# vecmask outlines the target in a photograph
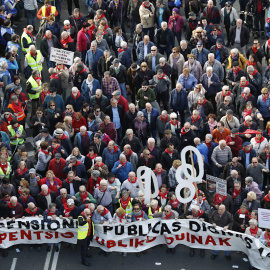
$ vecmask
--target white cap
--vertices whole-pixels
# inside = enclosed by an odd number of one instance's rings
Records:
[[[64,20],[64,25],[66,25],[70,24],[70,21],[68,20]]]

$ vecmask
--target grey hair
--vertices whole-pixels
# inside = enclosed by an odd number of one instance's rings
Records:
[[[93,45],[97,46],[97,42],[95,40],[91,42],[91,47]]]
[[[126,48],[127,46],[127,42],[123,41],[122,41],[120,45],[121,45],[122,48]]]
[[[226,141],[224,140],[220,140],[219,143],[219,145],[221,145],[225,143],[226,145]]]
[[[212,138],[213,138],[211,134],[207,134],[204,136],[212,140]]]
[[[213,73],[213,68],[210,66],[209,65],[206,69],[206,71],[207,71],[211,70]]]
[[[166,62],[166,61],[165,57],[161,57],[159,60],[159,62]]]
[[[231,51],[231,53],[237,54],[239,52],[237,48],[233,48]]]
[[[170,212],[172,208],[171,205],[167,205],[163,208],[169,210]]]
[[[120,154],[119,159],[124,158],[126,159],[126,156],[124,154]]]
[[[149,140],[147,141],[148,143],[151,142],[155,142],[155,139],[151,137],[147,139]]]
[[[253,181],[253,177],[249,176],[245,178],[245,182],[252,183]]]
[[[8,63],[5,61],[4,60],[1,64],[1,69],[6,69],[8,67]]]
[[[250,65],[250,66],[247,67],[247,71],[249,71],[253,72],[254,71],[254,67]]]
[[[96,162],[101,161],[102,161],[102,157],[101,156],[97,156],[95,159]]]

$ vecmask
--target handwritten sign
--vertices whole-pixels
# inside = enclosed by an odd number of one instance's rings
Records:
[[[227,181],[223,179],[215,177],[210,175],[206,175],[207,187],[207,188],[210,192],[214,192],[219,194],[223,196],[226,196],[227,194]]]
[[[74,52],[61,49],[58,49],[53,47],[51,48],[50,57],[50,61],[63,64],[66,65],[72,65],[73,63],[74,56]]]

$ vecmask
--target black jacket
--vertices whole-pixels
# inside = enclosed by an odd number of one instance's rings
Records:
[[[164,5],[163,8],[164,8],[162,16],[163,20],[163,21],[168,22],[171,15],[171,13],[168,7],[166,6],[168,5]],[[159,16],[159,9],[157,6],[155,9],[155,16],[154,20],[156,24],[158,24]]]
[[[164,151],[161,155],[160,163],[161,163],[164,170],[169,171],[172,166],[173,161],[177,159],[181,159],[180,158],[179,154],[177,150],[174,150],[174,152],[170,158],[170,155],[166,152]]]
[[[144,157],[139,157],[138,162],[138,167],[143,166],[145,166],[151,168],[151,170],[154,170],[156,165],[156,161],[154,156],[150,156],[149,160],[148,158],[148,163],[146,163],[146,161]]]
[[[48,43],[46,38],[44,37],[41,41],[40,48],[41,54],[42,54],[44,58],[46,58],[50,56],[49,53],[49,48]],[[61,45],[57,37],[53,35],[52,34],[52,39],[53,47],[56,48],[61,48]]]
[[[98,148],[93,140],[90,144],[90,148],[92,145],[96,150],[96,152],[98,156],[102,156],[103,151],[107,146],[107,144],[103,141],[101,139],[101,143],[99,149]]]
[[[126,83],[128,86],[128,79],[126,67],[123,65],[121,65],[120,68],[119,72],[116,75],[115,69],[112,65],[110,68],[110,73],[112,77],[116,78],[119,84]]]
[[[72,14],[69,18],[69,20],[72,26],[74,26],[75,29],[77,33],[81,30],[82,27],[84,22],[86,21],[85,17],[80,14],[80,17],[78,18],[76,20]]]
[[[123,125],[124,113],[125,115],[123,107],[121,105],[117,105],[119,115],[121,124],[122,127]],[[113,119],[113,113],[112,106],[110,105],[106,107],[106,115],[110,116],[111,122]]]
[[[102,95],[101,98],[100,105],[99,103],[102,112],[105,112],[106,108],[109,104],[108,98],[104,95]],[[96,96],[94,95],[95,96],[91,96],[90,101],[90,105],[89,103],[90,107],[92,107],[93,109],[94,105],[98,104],[97,103]]]
[[[227,48],[223,46],[222,48],[217,51],[217,49],[216,45],[214,45],[210,48],[210,52],[213,53],[214,53],[215,57],[215,60],[218,53],[219,55],[220,53],[220,62],[226,64],[228,60],[229,54],[228,50]]]
[[[269,2],[266,0],[261,0],[261,11],[262,12],[258,13],[258,0],[250,0],[246,6],[246,11],[249,12],[250,12],[258,16],[259,13],[261,16],[265,15],[265,11],[264,8],[267,9],[269,5]]]
[[[167,144],[169,143],[173,143],[175,149],[177,149],[178,145],[179,145],[179,141],[177,137],[176,136],[172,136],[170,140],[167,140],[166,136],[163,136],[165,137],[161,139],[160,144],[160,148],[161,152],[165,151],[166,147],[167,149]]]
[[[120,147],[122,152],[124,147],[127,143],[128,144],[131,146],[132,151],[139,155],[139,154],[142,150],[143,147],[139,139],[135,136],[134,135],[132,141],[129,140],[127,136],[125,136],[122,140]]]
[[[88,181],[83,178],[81,178],[81,181],[79,181],[73,180],[73,186],[75,193],[79,192],[79,187],[83,185],[86,187],[87,183],[87,182]],[[65,179],[62,183],[62,188],[66,188],[67,190],[68,195],[70,192],[70,183],[69,185]]]
[[[231,87],[232,89],[232,82],[236,82],[238,83],[240,82],[240,78],[246,75],[245,74],[245,73],[243,69],[240,69],[238,73],[237,73],[235,77],[233,70],[234,69],[230,69],[228,70],[227,71],[227,77],[226,75],[227,85],[228,83]]]
[[[249,38],[250,34],[248,28],[242,25],[241,30],[240,39],[240,43],[241,47],[242,47],[248,44],[249,40]],[[231,44],[234,45],[235,41],[236,31],[236,27],[238,26],[233,26],[230,31],[231,40]]]
[[[220,217],[218,210],[215,210],[210,218],[210,223],[214,224],[214,223],[218,226],[222,227],[229,226],[229,229],[231,229],[233,224],[233,218],[231,213],[227,211]]]
[[[171,30],[168,28],[164,31],[168,32],[166,34],[166,47],[172,48],[174,45],[174,39],[175,39],[173,34],[172,30]],[[161,28],[157,30],[156,39],[156,44],[158,48],[160,47],[161,43],[161,36],[163,29]]]
[[[249,49],[248,47],[246,54],[246,58],[248,59],[250,54],[255,54],[257,58],[257,60],[261,63],[263,58],[265,55],[264,50],[262,48],[258,48],[257,52],[255,53],[252,48],[251,46]]]
[[[39,193],[37,197],[37,206],[40,207],[44,212],[47,208],[48,210],[48,205],[47,200],[43,194],[41,193]],[[51,198],[51,202],[54,203],[55,203],[56,198],[56,194],[52,191],[50,193]]]
[[[115,57],[111,56],[108,62],[106,62],[105,57],[106,56],[103,56],[99,58],[97,66],[98,74],[98,76],[102,78],[105,71],[109,71],[111,66],[114,59],[114,58]]]
[[[42,128],[42,127],[41,124],[36,125],[35,127],[34,123],[39,121],[36,115],[35,114],[32,118],[32,119],[30,123],[30,128],[32,129],[33,133],[33,137],[37,136]],[[43,128],[49,128],[50,125],[49,124],[48,118],[43,114],[40,121],[44,124],[46,125]]]

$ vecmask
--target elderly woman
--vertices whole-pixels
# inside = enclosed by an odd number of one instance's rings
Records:
[[[14,176],[14,180],[16,184],[16,186],[20,186],[19,185],[22,178],[23,180],[28,173],[28,169],[26,164],[25,161],[20,161],[19,164],[18,169],[15,171]]]
[[[256,198],[256,196],[255,192],[252,191],[248,192],[246,200],[245,198],[242,204],[244,204],[248,206],[249,213],[250,212],[252,212],[254,210],[258,210],[259,207],[260,209],[260,200],[259,202]]]
[[[72,126],[72,117],[70,116],[65,116],[64,119],[64,128],[67,133],[68,133],[70,139],[71,138],[74,136],[74,130]],[[68,105],[66,106],[70,106],[72,105]]]
[[[246,229],[248,226],[249,219],[249,215],[248,206],[244,204],[243,203],[240,207],[240,208],[234,215],[234,221],[232,229],[235,231],[244,233]]]
[[[188,107],[192,112],[193,110],[194,102],[195,104],[198,100],[200,96],[204,96],[206,92],[202,85],[203,84],[197,84],[196,86],[195,84],[194,90],[189,92],[188,96],[187,97],[188,103]]]
[[[45,116],[47,117],[48,121],[50,124],[49,129],[49,133],[52,134],[53,134],[55,127],[55,126],[57,123],[62,121],[62,114],[60,109],[56,108],[56,103],[52,100],[48,103],[48,107],[45,112]]]
[[[187,57],[188,60],[185,62],[183,68],[188,68],[190,72],[197,80],[198,81],[200,81],[202,74],[203,74],[202,69],[200,62],[196,60],[196,58],[194,54],[188,54]]]
[[[178,121],[177,114],[174,112],[170,114],[170,121],[166,123],[165,128],[165,130],[171,130],[173,135],[175,136],[179,136],[181,129],[181,123],[182,122]],[[182,124],[184,124],[183,122]]]
[[[55,175],[52,170],[48,170],[46,174],[46,177],[42,179],[41,178],[39,182],[38,180],[38,183],[41,187],[44,184],[46,184],[51,191],[56,192],[54,193],[60,195],[60,190],[62,187],[62,182],[59,178],[55,177]]]
[[[98,170],[100,173],[100,177],[106,179],[109,172],[107,165],[102,162],[102,157],[98,156],[95,159],[95,163],[93,167],[93,168],[88,170],[88,173],[94,170]]]
[[[245,234],[250,235],[256,238],[259,238],[260,237],[262,233],[262,229],[258,228],[258,222],[257,220],[252,218],[252,219],[249,220],[249,227],[246,228],[245,233]]]
[[[132,204],[133,198],[131,198],[129,192],[126,190],[122,190],[121,195],[122,193],[122,198],[120,199],[119,200],[120,207],[124,210],[126,214],[131,214],[133,209]]]
[[[220,102],[220,104],[217,108],[217,119],[218,121],[225,115],[228,110],[233,110],[231,111],[235,112],[235,108],[232,102],[232,98],[229,96],[227,96],[221,104]]]
[[[255,135],[255,137],[250,140],[250,141],[252,145],[252,147],[256,152],[259,157],[259,154],[263,152],[266,149],[264,148],[268,145],[268,141],[263,135],[262,137],[263,131],[259,129],[256,131],[259,132],[259,133]]]
[[[113,216],[113,221],[114,223],[123,224],[127,224],[129,219],[128,215],[122,207],[119,207],[115,212]]]
[[[72,128],[74,129],[74,133],[75,135],[80,132],[80,128],[83,126],[87,126],[86,120],[82,115],[80,112],[75,112],[74,115],[74,117],[72,121]]]
[[[172,69],[171,71],[171,75],[172,89],[175,88],[176,84],[176,82],[180,74],[182,74],[184,62],[184,58],[182,54],[180,52],[180,48],[178,47],[174,47],[173,49],[172,47],[172,52],[169,57],[169,63]]]
[[[44,177],[46,173],[48,166],[49,161],[51,160],[52,154],[52,153],[48,151],[50,146],[49,147],[49,143],[46,141],[41,141],[40,145],[40,149],[39,149],[37,165],[36,169],[39,174]]]
[[[238,61],[239,65],[240,68],[244,70],[245,70],[246,66],[246,63],[247,61],[243,54],[239,54],[241,53],[237,50],[239,49],[233,48],[231,51],[231,53],[229,57],[228,58],[228,64],[227,69],[231,69],[232,67],[232,62],[234,61]]]
[[[144,147],[146,144],[147,140],[150,136],[150,126],[147,120],[146,120],[142,111],[140,111],[137,113],[137,117],[134,119],[133,124],[134,128],[132,129],[135,131],[135,135],[139,138],[143,145]]]
[[[190,72],[188,68],[184,68],[186,69],[183,69],[183,72],[179,77],[177,82],[180,82],[182,85],[184,90],[187,90],[185,91],[190,92],[195,86],[198,82],[198,81]]]
[[[178,185],[178,181],[176,179],[176,172],[178,168],[182,164],[180,160],[176,159],[178,160],[174,160],[172,166],[169,171],[168,176],[168,186],[170,190],[170,191],[174,191],[177,185]]]
[[[264,233],[263,231],[259,239],[261,243],[265,245],[266,247],[270,247],[270,229],[267,228]]]
[[[148,218],[148,217],[144,211],[142,210],[142,206],[140,202],[135,202],[133,205],[133,210],[130,216],[131,218],[131,222],[142,221],[147,220]]]
[[[201,117],[205,120],[206,120],[207,116],[215,111],[211,103],[206,99],[204,95],[201,96],[199,96],[198,101],[193,104],[193,110],[198,110]]]

